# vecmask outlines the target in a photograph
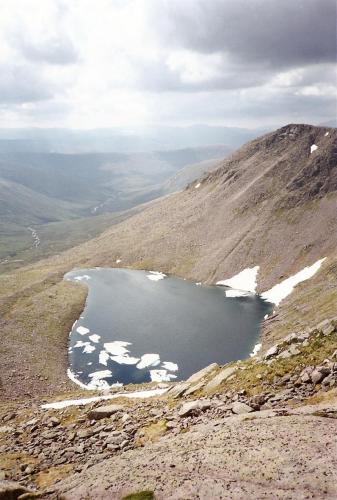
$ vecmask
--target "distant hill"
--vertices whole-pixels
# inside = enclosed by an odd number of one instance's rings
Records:
[[[123,154],[119,153],[66,154],[50,153],[30,153],[14,152],[0,153],[0,265],[3,260],[22,260],[22,251],[31,248],[31,232],[28,228],[32,226],[39,234],[48,232],[48,254],[54,246],[62,250],[59,240],[61,236],[65,248],[94,236],[114,222],[116,218],[107,214],[119,214],[167,193],[166,182],[182,168],[191,163],[202,161],[218,156],[224,157],[231,150],[226,146],[219,145],[210,147],[190,148],[160,152]],[[52,224],[54,232],[46,231],[46,224]],[[64,227],[69,229],[68,236],[64,240]],[[43,256],[36,249],[32,248],[35,256]],[[41,235],[41,252],[45,242]],[[81,223],[70,225],[71,220]],[[187,178],[184,187],[192,178]]]
[[[0,129],[0,152],[6,153],[11,152],[36,152],[73,154],[94,153],[131,153],[159,151],[170,151],[185,148],[195,148],[213,146],[220,144],[225,144],[233,150],[267,130],[219,126],[209,126],[200,124],[186,127],[160,126],[137,129],[97,129],[89,130],[53,129],[41,129],[37,128],[25,129]]]

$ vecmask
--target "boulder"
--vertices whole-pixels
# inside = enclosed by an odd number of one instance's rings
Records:
[[[320,323],[317,327],[317,329],[322,331],[323,335],[329,335],[336,331],[336,329],[335,322],[330,320],[324,320],[324,321]]]
[[[275,356],[276,356],[279,351],[279,347],[277,345],[273,345],[269,350],[268,349],[264,356],[264,359],[267,360]]]
[[[124,411],[124,407],[122,405],[110,404],[112,405],[108,405],[95,408],[89,411],[87,415],[90,420],[97,420],[108,417],[120,411]]]
[[[289,345],[294,343],[298,343],[301,342],[302,338],[300,334],[292,333],[288,335],[283,339],[283,342],[287,343]]]
[[[211,406],[211,401],[207,400],[196,400],[198,401],[193,401],[183,404],[178,413],[179,417],[186,417],[190,415],[197,414],[210,408]]]
[[[189,395],[193,394],[199,390],[204,386],[204,382],[202,381],[200,381],[200,382],[191,386],[184,394],[185,396],[189,396]]]
[[[33,490],[29,489],[17,482],[12,481],[0,480],[0,500],[16,500],[20,498],[32,498],[40,496],[40,494]]]
[[[250,399],[250,403],[251,407],[255,410],[257,410],[265,403],[266,399],[264,395],[263,394],[254,396]]]
[[[253,408],[242,402],[241,402],[238,401],[233,403],[232,408],[233,413],[238,414],[240,414],[249,413],[253,411]]]
[[[60,420],[57,417],[53,416],[48,420],[48,425],[55,427],[59,425],[60,424]]]
[[[208,375],[213,371],[219,367],[217,363],[213,363],[211,364],[192,375],[188,378],[186,382],[193,384],[200,381],[202,379]]]
[[[326,376],[330,374],[330,370],[328,368],[319,366],[315,368],[311,374],[311,380],[313,384],[317,384],[321,382]]]
[[[301,373],[300,379],[303,383],[307,383],[311,382],[311,377],[309,373],[308,372],[304,372],[303,375]]]
[[[172,387],[166,394],[174,398],[178,398],[182,396],[186,391],[186,390],[190,388],[190,384],[186,382],[182,382]]]
[[[323,379],[322,384],[323,386],[328,387],[333,387],[337,385],[337,377],[333,377],[335,376],[332,374],[329,375]]]
[[[206,393],[207,392],[211,392],[219,386],[237,371],[237,367],[236,366],[232,366],[232,367],[225,368],[220,371],[216,376],[209,381],[205,388]]]
[[[14,431],[14,428],[10,426],[0,426],[0,434],[5,433],[9,433]]]

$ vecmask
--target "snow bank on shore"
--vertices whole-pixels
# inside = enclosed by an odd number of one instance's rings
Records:
[[[262,298],[276,305],[279,305],[281,301],[285,299],[293,290],[296,285],[312,277],[319,269],[326,258],[324,258],[319,260],[311,266],[305,267],[304,269],[271,288],[271,289],[261,294]]]
[[[255,293],[257,285],[257,276],[259,269],[259,265],[254,267],[245,269],[236,275],[229,279],[222,280],[217,282],[216,285],[228,286],[229,287],[238,290]]]
[[[167,390],[167,388],[163,389],[156,389],[143,391],[131,392],[124,392],[106,396],[99,396],[88,398],[79,399],[73,400],[66,400],[45,404],[41,406],[44,409],[62,409],[71,406],[81,406],[95,402],[100,401],[104,401],[124,397],[133,399],[134,398],[148,398],[163,395]]]

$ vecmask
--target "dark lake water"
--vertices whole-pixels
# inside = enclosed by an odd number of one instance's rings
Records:
[[[74,324],[70,335],[69,354],[70,370],[76,380],[91,387],[104,387],[118,383],[124,384],[185,379],[193,373],[213,362],[221,364],[248,357],[257,342],[262,319],[269,311],[270,305],[257,296],[226,297],[226,288],[217,286],[199,286],[195,283],[172,277],[164,277],[159,274],[133,270],[98,268],[72,271],[64,277],[69,280],[85,282],[90,288],[85,308],[79,320]]]

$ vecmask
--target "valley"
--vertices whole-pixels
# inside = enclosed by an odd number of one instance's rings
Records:
[[[149,490],[149,498],[195,497],[197,488],[212,488],[212,495],[245,499],[248,491],[257,498],[274,490],[282,498],[306,497],[331,498],[335,496],[335,431],[337,371],[336,350],[337,263],[335,250],[337,243],[337,129],[299,124],[291,124],[249,142],[179,192],[170,194],[120,214],[102,214],[92,218],[115,217],[113,225],[83,242],[64,251],[60,245],[56,254],[1,274],[0,296],[2,344],[0,348],[1,373],[0,377],[2,433],[0,441],[5,478],[20,481],[26,487],[40,490],[43,498],[83,498],[89,489],[97,498],[124,498],[126,494]],[[253,357],[227,363],[214,363],[185,380],[132,384],[101,393],[80,389],[67,377],[69,332],[84,310],[88,291],[81,279],[76,283],[64,280],[64,275],[74,269],[89,269],[97,267],[153,271],[209,285],[233,278],[243,271],[256,269],[256,293],[265,292],[318,262],[315,274],[299,284],[272,311],[262,323],[260,339],[261,348]],[[310,464],[312,456],[316,457],[317,482],[311,483]],[[133,399],[132,392],[154,390],[149,399],[141,392],[139,399]],[[251,466],[253,460],[269,466],[262,471]],[[226,475],[220,457],[225,455],[233,457],[226,461]],[[40,241],[36,251],[43,245],[43,231],[36,230]],[[104,401],[111,398],[116,407]],[[243,465],[240,471],[237,467],[238,459]]]
[[[0,152],[0,271],[13,269],[21,265],[58,252],[94,237],[108,227],[133,213],[132,209],[141,210],[140,205],[171,192],[182,189],[189,180],[193,180],[231,150],[228,146],[210,146],[206,147],[157,152],[124,154],[120,153],[72,154],[25,152]],[[180,170],[188,167],[189,174],[181,182],[171,183],[170,178],[181,174]],[[38,252],[36,244],[31,245],[31,229],[41,234]],[[201,160],[205,161],[207,165],[196,163]]]

